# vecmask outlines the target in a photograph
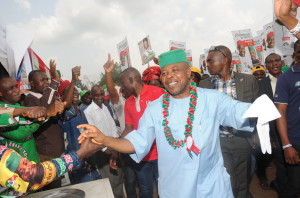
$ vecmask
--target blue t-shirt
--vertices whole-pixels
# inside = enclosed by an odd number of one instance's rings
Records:
[[[292,144],[300,145],[300,71],[299,64],[294,64],[290,69],[281,75],[279,77],[277,81],[276,89],[274,97],[274,101],[275,103],[279,103],[288,104],[286,116],[287,118],[288,131],[288,135],[289,139]]]

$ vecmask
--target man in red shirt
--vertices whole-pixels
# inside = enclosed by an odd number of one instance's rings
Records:
[[[150,102],[155,100],[160,97],[163,93],[163,89],[154,86],[148,85],[143,85],[141,75],[137,69],[132,67],[123,71],[120,77],[121,87],[122,92],[125,98],[127,98],[125,104],[125,129],[123,133],[122,132],[122,137],[126,136],[130,132],[137,129],[139,121],[143,114],[147,106]],[[155,140],[150,151],[141,162],[135,165],[134,168],[140,188],[140,197],[142,198],[146,197],[153,198],[153,182],[154,180],[157,186],[157,182],[158,176],[157,153]]]

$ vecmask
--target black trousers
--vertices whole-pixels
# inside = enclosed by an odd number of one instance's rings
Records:
[[[282,198],[296,198],[299,196],[300,192],[300,165],[293,165],[287,164],[287,170],[288,180],[286,185],[284,189],[283,188],[283,193],[278,197]],[[296,152],[300,153],[300,145],[293,145],[293,147],[298,151]]]
[[[233,193],[235,198],[244,198],[251,197],[249,190],[250,173],[252,149],[247,139],[243,137],[234,136],[232,137],[221,137],[220,140],[222,153],[224,161],[224,165],[227,171],[230,176]]]

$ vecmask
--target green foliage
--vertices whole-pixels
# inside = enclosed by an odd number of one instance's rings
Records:
[[[114,80],[115,85],[120,86],[120,82],[119,78],[122,71],[121,68],[121,64],[116,62],[114,65],[114,70],[112,72],[113,82]],[[101,73],[100,76],[100,84],[102,87],[105,83],[106,85],[106,75],[103,73]]]
[[[76,83],[75,86],[81,89],[82,90],[87,90],[88,89],[86,85],[82,82],[83,81],[79,79]]]

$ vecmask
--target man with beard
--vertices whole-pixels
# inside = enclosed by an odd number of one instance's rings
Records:
[[[94,142],[124,153],[132,153],[131,156],[135,161],[140,162],[149,151],[154,141],[157,143],[158,158],[159,180],[158,188],[160,197],[175,197],[180,198],[191,197],[225,197],[229,198],[233,197],[229,176],[224,167],[219,138],[219,128],[220,124],[248,131],[254,131],[252,120],[241,118],[250,105],[249,103],[243,103],[232,99],[224,94],[214,90],[197,88],[195,83],[190,83],[191,69],[186,58],[186,53],[180,49],[164,53],[159,56],[159,61],[161,69],[161,79],[165,89],[163,96],[152,102],[145,111],[139,122],[138,129],[131,132],[124,138],[117,139],[105,136],[96,127],[88,125],[82,125],[78,128],[86,128],[79,138],[80,142],[87,137],[92,137]]]

